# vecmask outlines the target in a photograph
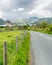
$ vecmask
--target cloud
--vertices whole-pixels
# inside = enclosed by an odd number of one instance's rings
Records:
[[[20,8],[16,9],[13,9],[14,12],[21,12],[25,10],[24,8]]]
[[[45,8],[43,9],[45,10],[49,10],[52,14],[52,2]]]
[[[30,16],[35,16],[35,15],[39,17],[52,17],[52,14],[49,10],[45,10],[48,5],[52,2],[52,0],[39,0],[36,2],[37,4],[38,5],[31,10],[27,12]],[[45,9],[44,10],[44,8],[45,8]]]
[[[2,12],[0,10],[0,18],[2,18]]]
[[[37,4],[36,8],[40,8],[39,9],[43,8],[47,6],[51,3],[52,0],[37,0],[36,4],[37,2]]]
[[[18,9],[13,9],[13,12],[16,12],[17,10]]]
[[[14,19],[14,20],[20,18],[24,18],[25,16],[25,18],[28,17],[34,16],[43,17],[52,17],[52,6],[51,8],[52,4],[52,0],[0,0],[0,17],[2,17],[4,19],[11,19],[9,20]]]
[[[19,8],[16,10],[20,11],[24,11],[24,8]]]
[[[34,9],[31,11],[27,12],[30,16],[34,16],[43,17],[52,17],[52,13],[48,10],[38,9]]]

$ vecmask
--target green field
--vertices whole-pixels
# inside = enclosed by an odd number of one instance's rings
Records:
[[[0,65],[3,65],[3,44],[5,40],[7,43],[7,65],[27,65],[26,62],[27,57],[26,59],[27,54],[25,53],[28,53],[28,56],[29,56],[30,44],[29,45],[30,41],[29,42],[30,37],[29,32],[26,37],[25,39],[24,37],[24,40],[21,45],[20,47],[21,40],[20,42],[20,36],[23,35],[24,31],[11,31],[9,32],[0,32]],[[19,49],[16,53],[16,36],[18,36],[18,43]],[[28,57],[28,58],[29,61],[29,57]],[[24,45],[24,43],[25,43],[25,44]],[[27,50],[28,50],[29,51],[27,51]],[[22,56],[21,57],[21,55],[22,55]],[[21,61],[21,59],[22,59],[22,60]]]

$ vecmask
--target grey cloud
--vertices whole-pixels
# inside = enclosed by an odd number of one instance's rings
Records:
[[[2,5],[4,4],[0,3],[0,9],[6,11],[11,10],[15,8],[17,9],[18,8],[22,8],[29,9],[34,8],[32,7],[36,5],[32,3],[35,3],[33,2],[38,0],[36,0],[11,0],[10,6],[9,4],[7,5]]]
[[[24,14],[24,12],[20,12],[22,13],[18,12],[14,13],[12,10],[14,9],[23,8],[25,9],[25,13],[26,12],[32,9],[32,8],[36,6],[36,3],[33,3],[37,1],[38,0],[9,0],[11,1],[9,5],[8,3],[6,4],[1,1],[3,0],[0,0],[0,11],[3,11],[4,13],[4,14],[3,18],[8,19],[14,19],[12,18],[16,19],[17,19],[17,18],[22,16],[23,17],[28,15]],[[8,0],[6,0],[6,1],[7,1]]]

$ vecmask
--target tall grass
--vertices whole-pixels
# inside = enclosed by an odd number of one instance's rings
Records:
[[[14,31],[12,32],[4,32],[0,33],[1,38],[0,39],[0,65],[3,65],[3,41],[6,40],[7,40],[7,65],[28,65],[30,58],[30,34],[28,32],[27,35],[24,39],[22,43],[20,43],[20,34],[22,33],[23,35],[23,31]],[[16,50],[16,38],[15,40],[16,36],[17,34],[18,36],[18,42],[19,48],[17,52]],[[21,45],[20,46],[20,44],[21,44]]]

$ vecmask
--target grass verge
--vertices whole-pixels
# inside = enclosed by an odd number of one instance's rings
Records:
[[[7,65],[29,65],[30,59],[30,33],[27,33],[27,35],[24,40],[21,44],[21,46],[18,50],[18,51],[14,53],[16,54],[12,54],[12,59],[11,59],[9,64]]]

